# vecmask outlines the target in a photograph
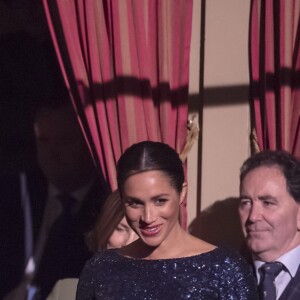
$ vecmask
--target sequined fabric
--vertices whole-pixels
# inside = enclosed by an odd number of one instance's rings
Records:
[[[230,251],[221,248],[217,248],[210,252],[190,257],[184,258],[154,260],[134,259],[121,256],[114,250],[109,250],[97,253],[94,257],[87,262],[82,272],[77,289],[77,300],[99,299],[104,300],[117,300],[121,299],[132,300],[138,299],[139,300],[193,299],[206,300],[212,299],[241,300],[249,299],[254,300],[258,299],[255,281],[249,266],[241,257]]]

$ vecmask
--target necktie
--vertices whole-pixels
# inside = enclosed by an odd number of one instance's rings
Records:
[[[75,199],[71,196],[67,194],[64,193],[57,196],[57,197],[60,202],[62,205],[63,209],[63,213],[65,213],[65,214],[70,212],[71,206],[75,203]]]
[[[274,262],[270,263],[266,263],[260,267],[260,269],[262,274],[262,278],[261,282],[259,286],[259,290],[261,299],[268,300],[275,300],[276,298],[276,289],[274,281],[278,274],[283,270],[283,266],[282,263],[278,262]]]

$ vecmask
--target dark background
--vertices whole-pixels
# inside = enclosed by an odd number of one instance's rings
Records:
[[[35,162],[35,147],[33,137],[33,127],[32,125],[34,110],[37,104],[42,101],[50,101],[66,91],[64,85],[49,33],[41,0],[0,0],[0,174],[15,173],[31,167]]]

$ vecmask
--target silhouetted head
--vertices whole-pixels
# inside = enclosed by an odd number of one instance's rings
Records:
[[[34,123],[34,129],[36,141],[38,162],[40,167],[48,180],[57,187],[62,190],[70,192],[79,188],[90,182],[95,175],[95,167],[93,163],[89,152],[80,126],[73,108],[70,104],[55,105],[45,104],[39,107],[36,113]]]
[[[125,218],[124,209],[121,200],[120,195],[118,190],[116,190],[110,194],[105,201],[97,220],[95,227],[87,234],[86,238],[86,242],[88,247],[92,252],[96,252],[101,249],[102,250],[109,248],[119,248],[126,245],[130,243],[138,237],[134,232],[129,226]]]

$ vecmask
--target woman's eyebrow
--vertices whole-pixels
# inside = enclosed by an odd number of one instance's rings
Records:
[[[166,193],[161,193],[163,194],[159,194],[152,197],[151,199],[157,199],[163,197],[167,197],[170,195]]]
[[[125,197],[125,201],[133,201],[138,203],[142,203],[144,202],[140,199],[135,197],[130,196],[126,196],[128,197]]]

